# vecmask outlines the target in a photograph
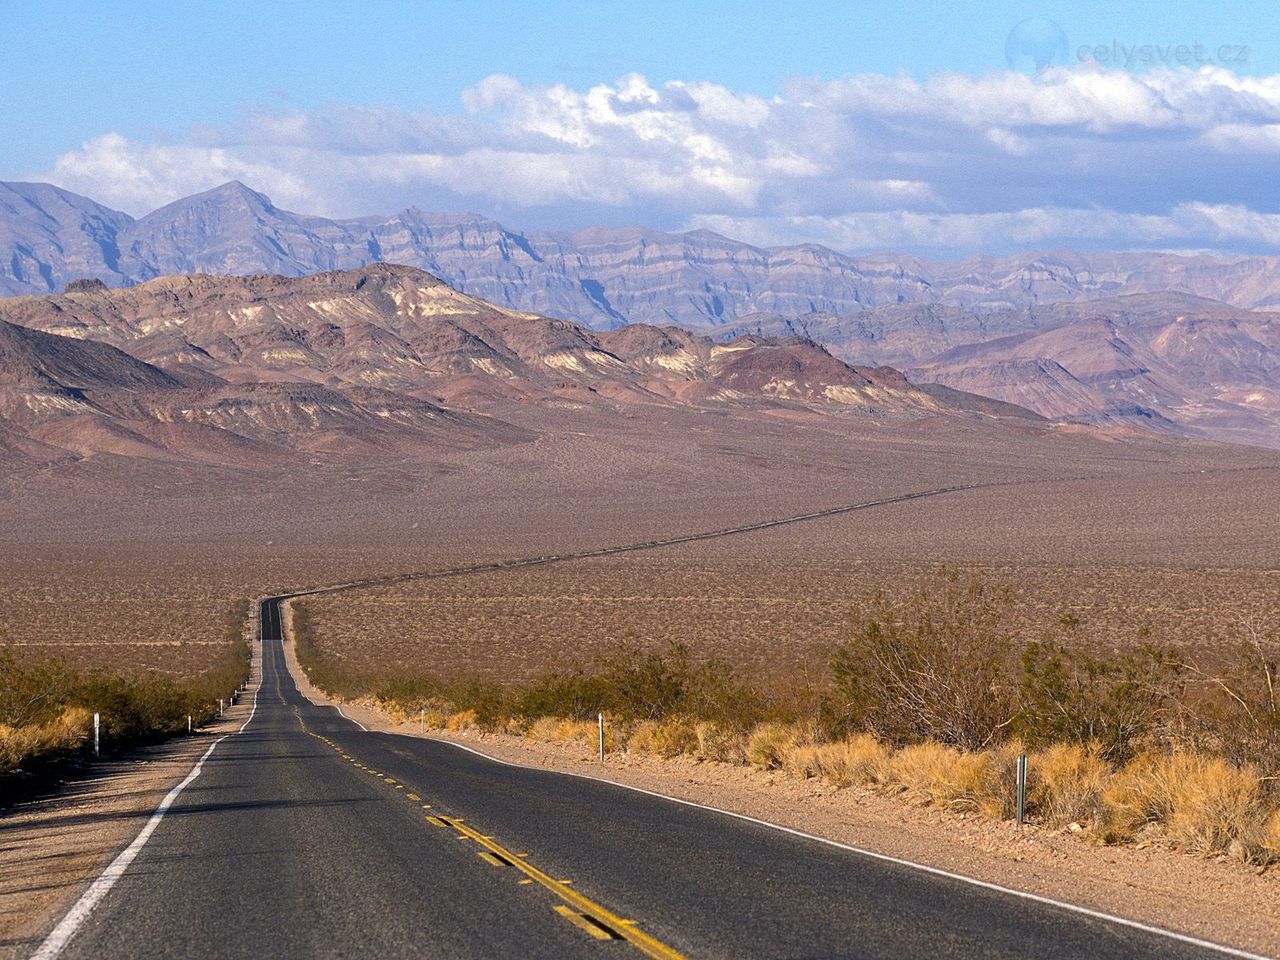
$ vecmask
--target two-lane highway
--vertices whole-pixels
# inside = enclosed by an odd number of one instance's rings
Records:
[[[315,706],[300,695],[285,665],[276,600],[262,608],[263,665],[254,716],[242,731],[221,740],[102,900],[48,943],[44,955],[82,958],[387,957],[472,958],[657,957],[904,957],[1203,958],[1227,953],[1203,944],[872,857],[725,815],[597,781],[498,763],[440,741],[367,732],[332,708]]]

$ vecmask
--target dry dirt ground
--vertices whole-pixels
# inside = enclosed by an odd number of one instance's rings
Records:
[[[466,669],[514,669],[549,652],[616,640],[621,616],[642,640],[683,639],[758,660],[764,647],[784,661],[807,661],[837,634],[839,612],[866,589],[902,583],[940,563],[980,565],[1019,588],[1030,624],[1056,611],[1083,608],[1104,634],[1124,638],[1142,621],[1212,637],[1274,586],[1280,517],[1280,455],[1262,450],[1145,438],[1120,439],[1067,428],[925,421],[895,425],[790,412],[745,418],[700,411],[660,409],[601,418],[562,410],[540,414],[541,439],[505,448],[396,460],[326,459],[287,470],[247,471],[101,457],[0,478],[0,639],[30,659],[61,651],[83,666],[192,673],[223,635],[226,614],[238,599],[268,591],[470,562],[595,547],[713,529],[896,494],[964,483],[1014,483],[720,540],[536,571],[346,595],[339,605],[316,610],[346,645],[345,611],[374,615],[350,654],[402,663],[429,652]],[[793,604],[779,625],[777,599]]]
[[[909,593],[943,563],[964,568],[1011,591],[1021,640],[1041,638],[1069,615],[1079,624],[1077,635],[1116,647],[1147,640],[1205,650],[1238,639],[1241,617],[1271,615],[1280,589],[1280,564],[1273,546],[1280,531],[1280,515],[1266,504],[1280,501],[1280,471],[1265,469],[1195,469],[1125,465],[1127,472],[1105,480],[1040,482],[959,492],[734,536],[621,555],[453,578],[417,581],[309,598],[305,602],[324,653],[363,670],[406,669],[446,676],[523,680],[550,667],[584,666],[628,638],[650,648],[683,641],[698,655],[723,657],[761,684],[823,674],[832,646],[847,637],[850,607],[875,591]]]
[[[218,737],[236,730],[249,717],[252,691],[228,710],[223,720],[200,731],[196,736],[136,751],[126,758],[97,765],[86,778],[70,783],[55,794],[0,811],[0,960],[17,960],[32,953],[56,921],[67,911],[88,884],[133,840],[169,791]]]
[[[1280,955],[1280,871],[1257,872],[1233,862],[1203,860],[1156,848],[1098,847],[1063,831],[991,821],[919,806],[857,788],[837,789],[775,773],[718,763],[615,755],[600,764],[590,747],[579,744],[546,744],[504,735],[432,734],[513,763],[601,778],[763,820],[867,850],[1173,930],[1264,955]],[[415,724],[397,724],[369,705],[346,703],[343,711],[370,729],[416,736]],[[314,703],[333,702],[306,681],[289,644],[286,659],[299,686]]]
[[[1036,481],[962,493],[725,539],[491,577],[413,584],[313,601],[326,649],[376,665],[421,664],[434,655],[461,669],[507,678],[615,643],[623,626],[646,640],[683,639],[763,673],[813,664],[837,635],[840,610],[863,588],[902,585],[908,574],[943,562],[980,565],[1020,589],[1028,619],[1077,608],[1119,634],[1135,615],[1212,638],[1227,635],[1231,617],[1276,594],[1280,456],[1273,452],[1153,439],[1120,439],[1067,428],[921,422],[899,426],[790,412],[744,419],[712,411],[636,410],[607,422],[572,410],[540,411],[542,439],[513,447],[391,460],[328,459],[285,469],[224,469],[100,456],[28,473],[0,473],[0,635],[23,657],[62,653],[77,666],[182,674],[195,672],[226,627],[226,614],[238,598],[361,577],[638,541],[786,516],[897,493],[972,482]],[[668,792],[705,790],[707,797],[898,852],[1058,890],[1077,882],[1118,909],[1159,920],[1176,909],[1181,928],[1259,944],[1279,928],[1274,881],[1242,875],[1238,868],[1136,851],[1091,851],[1052,836],[1012,841],[992,825],[930,824],[931,814],[795,784],[764,792],[745,771],[633,765],[616,775],[659,778]],[[22,917],[66,901],[75,881],[100,869],[191,756],[182,742],[0,819],[0,877],[5,885],[3,949],[13,950]],[[342,625],[350,609],[369,616],[358,633]],[[539,747],[537,754],[574,767],[578,761]],[[1028,850],[1022,862],[1007,859],[1006,843]]]

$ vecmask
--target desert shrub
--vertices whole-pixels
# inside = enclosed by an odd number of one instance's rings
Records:
[[[800,777],[815,777],[835,787],[845,787],[855,784],[874,784],[883,782],[887,777],[890,752],[869,734],[861,734],[842,741],[796,746],[788,757],[788,769]]]
[[[1197,681],[1199,697],[1187,706],[1193,728],[1208,748],[1237,763],[1254,763],[1269,771],[1280,771],[1280,624],[1252,615],[1236,625],[1240,640],[1217,655],[1212,664],[1194,663],[1188,666]]]
[[[30,666],[20,665],[9,650],[0,648],[0,723],[12,728],[43,724],[53,720],[69,698],[75,683],[75,677],[61,660],[50,660]]]
[[[600,677],[586,674],[581,669],[565,673],[555,672],[544,675],[515,696],[512,706],[514,714],[532,719],[544,717],[566,717],[585,720],[604,711],[608,700],[608,691]]]
[[[964,751],[946,744],[927,742],[907,746],[896,752],[889,761],[888,780],[919,802],[960,811],[973,810],[995,818],[1007,817],[1015,805],[1013,772],[1020,746],[1016,743],[977,752]]]
[[[227,616],[229,642],[210,668],[190,678],[121,676],[100,670],[80,675],[56,659],[23,666],[7,650],[0,649],[0,773],[9,772],[22,765],[68,753],[87,744],[92,712],[100,713],[102,746],[108,751],[186,731],[188,715],[199,725],[216,716],[218,697],[228,698],[249,675],[249,648],[242,632],[248,601],[240,601]]]
[[[746,759],[751,765],[764,769],[781,769],[785,767],[792,752],[802,743],[809,739],[801,728],[794,724],[775,722],[765,722],[754,728],[748,737],[745,751]]]
[[[954,571],[943,571],[905,602],[895,603],[881,593],[854,610],[851,639],[838,647],[831,664],[832,682],[837,696],[839,728],[850,731],[869,730],[880,739],[897,745],[934,741],[973,750],[989,745],[1001,735],[1017,713],[1010,659],[1009,596],[976,580],[964,580]]]
[[[1097,824],[1104,819],[1104,794],[1114,769],[1100,755],[1096,748],[1076,743],[1062,743],[1032,753],[1028,759],[1028,809],[1038,815],[1051,826],[1061,826],[1074,822]]]
[[[697,753],[699,740],[693,721],[682,717],[670,717],[662,720],[646,720],[638,724],[627,741],[627,750],[635,753],[669,758],[677,756]]]
[[[1166,719],[1177,709],[1185,685],[1183,659],[1177,651],[1144,644],[1138,651],[1098,655],[1052,640],[1030,643],[1023,650],[1017,729],[1032,744],[1068,743],[1093,744],[1104,758],[1121,762],[1164,727]]]
[[[513,713],[527,717],[558,716],[589,720],[601,712],[626,721],[654,721],[677,716],[696,717],[747,730],[765,712],[764,697],[738,681],[732,669],[721,661],[694,662],[683,644],[673,644],[664,650],[645,652],[634,646],[626,646],[612,655],[597,659],[593,673],[580,669],[548,673],[515,695],[510,707]]]

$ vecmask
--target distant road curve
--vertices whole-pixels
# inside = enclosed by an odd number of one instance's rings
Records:
[[[1063,476],[1007,481],[974,482],[952,485],[846,504],[800,514],[760,521],[742,525],[631,543],[561,553],[487,562],[430,570],[394,574],[305,588],[279,595],[276,599],[292,599],[305,596],[395,584],[411,581],[460,576],[649,550],[687,543],[710,540],[845,514],[872,508],[974,490],[1095,479],[1095,475]]]

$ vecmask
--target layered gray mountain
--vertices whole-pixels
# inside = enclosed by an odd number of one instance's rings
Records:
[[[1246,310],[1208,298],[1166,291],[980,312],[944,304],[906,303],[873,308],[854,315],[815,314],[792,317],[761,313],[707,330],[719,341],[741,336],[803,336],[825,344],[835,356],[863,364],[886,364],[906,370],[913,381],[938,383],[1029,408],[1047,417],[1280,447],[1280,313]]]
[[[463,291],[506,307],[566,318],[600,330],[637,322],[688,326],[734,324],[759,313],[792,318],[826,313],[847,320],[879,307],[908,304],[961,309],[971,315],[1135,293],[1175,290],[1250,309],[1280,304],[1280,259],[1269,257],[1219,258],[1146,253],[1054,253],[936,263],[906,256],[849,257],[817,245],[759,248],[704,231],[676,234],[638,229],[595,229],[572,233],[519,233],[483,216],[431,214],[411,208],[393,216],[336,220],[297,214],[276,208],[265,196],[235,182],[170,204],[138,220],[48,184],[0,183],[0,294],[41,294],[58,291],[77,278],[96,278],[111,286],[128,286],[157,276],[187,273],[304,275],[324,270],[356,268],[376,261],[426,268]]]

